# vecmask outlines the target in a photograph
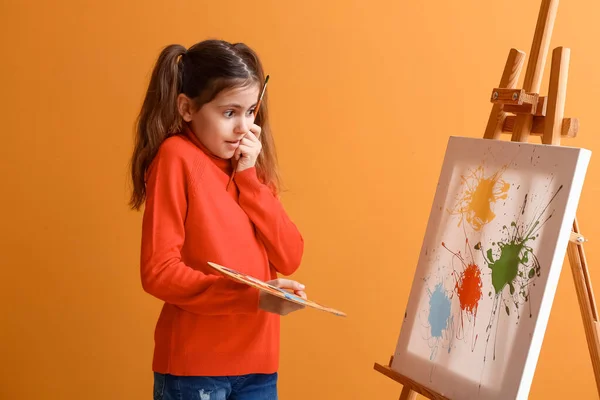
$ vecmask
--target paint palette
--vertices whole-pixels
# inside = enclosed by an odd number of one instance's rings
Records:
[[[305,299],[278,287],[269,284],[263,281],[248,275],[212,262],[208,262],[209,266],[218,271],[227,277],[234,280],[256,288],[260,290],[283,299],[299,304],[334,314],[338,316],[346,316],[346,314],[338,310],[324,306],[313,301]]]

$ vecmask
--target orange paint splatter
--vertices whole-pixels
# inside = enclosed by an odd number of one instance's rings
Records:
[[[473,351],[477,342],[478,335],[475,331],[476,316],[479,303],[482,297],[482,286],[481,271],[478,265],[475,264],[473,254],[470,247],[468,238],[465,239],[465,250],[472,261],[466,262],[460,251],[455,252],[449,249],[443,241],[441,245],[456,257],[460,262],[462,267],[462,271],[452,266],[453,271],[452,274],[455,278],[455,282],[454,291],[458,297],[461,310],[460,315],[460,323],[456,332],[456,338],[460,340],[466,339],[470,333],[470,339],[471,351]],[[468,326],[465,328],[465,321]]]
[[[484,177],[484,171],[482,166],[480,166],[469,175],[461,177],[461,185],[465,186],[455,209],[451,214],[462,214],[468,223],[477,231],[481,230],[483,226],[492,221],[496,216],[492,209],[492,204],[496,202],[507,198],[510,184],[501,179],[501,170],[488,177]]]
[[[455,283],[455,288],[459,298],[460,306],[462,310],[470,313],[475,316],[477,312],[478,303],[482,296],[482,287],[481,272],[478,266],[474,264],[469,264],[463,272],[462,270],[459,280]]]

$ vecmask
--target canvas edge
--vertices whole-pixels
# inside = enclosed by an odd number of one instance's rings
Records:
[[[425,239],[427,235],[428,228],[431,223],[435,209],[436,199],[440,194],[439,192],[440,182],[444,169],[451,158],[450,149],[454,141],[462,139],[464,137],[456,136],[449,136],[447,140],[444,152],[444,156],[438,170],[437,177],[437,181],[435,184],[435,190],[433,195],[430,199],[429,211],[427,215],[427,220],[423,234],[416,263],[414,267],[413,278],[407,299],[404,305],[404,311],[402,314],[402,321],[398,330],[396,342],[393,352],[393,360],[390,366],[391,369],[399,373],[407,373],[400,368],[399,369],[400,357],[401,353],[398,352],[398,347],[402,340],[402,331],[405,325],[406,320],[405,316],[412,299],[415,295],[416,284],[414,279],[417,272],[421,257],[426,246]],[[412,376],[408,376],[416,381],[418,381]]]
[[[528,399],[548,324],[559,281],[569,242],[572,224],[575,219],[585,180],[591,156],[591,151],[584,149],[579,149],[576,168],[573,174],[573,178],[566,209],[568,210],[563,217],[563,227],[557,240],[557,244],[566,243],[554,253],[549,274],[540,304],[538,317],[532,335],[531,341],[518,388],[516,400],[524,400]],[[580,180],[574,178],[580,175]]]

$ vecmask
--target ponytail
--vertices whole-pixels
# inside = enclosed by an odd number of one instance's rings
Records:
[[[181,129],[182,120],[177,107],[177,96],[181,92],[182,78],[181,57],[186,53],[186,49],[180,45],[170,45],[162,50],[155,65],[141,110],[137,120],[134,149],[130,164],[133,188],[129,204],[132,209],[139,210],[145,200],[146,192],[145,181],[146,173],[160,146],[165,139]]]
[[[131,176],[133,188],[129,204],[133,210],[139,210],[146,199],[146,179],[147,171],[163,141],[171,135],[178,134],[183,126],[183,122],[178,110],[177,99],[181,93],[194,101],[194,105],[199,108],[212,100],[223,90],[228,88],[245,87],[251,84],[262,86],[265,79],[263,67],[256,52],[242,42],[233,44],[220,40],[206,40],[191,46],[187,51],[182,45],[170,45],[163,49],[155,65],[141,110],[137,120],[134,151],[131,160]],[[262,127],[260,138],[262,149],[256,163],[258,177],[276,193],[280,192],[280,181],[274,140],[270,125],[268,105],[268,91],[264,95],[255,123]]]

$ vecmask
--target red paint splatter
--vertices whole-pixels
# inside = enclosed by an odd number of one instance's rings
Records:
[[[455,256],[460,262],[463,268],[461,272],[457,271],[453,266],[453,270],[452,275],[456,278],[454,291],[458,297],[461,309],[460,318],[460,325],[456,335],[459,340],[467,338],[464,328],[465,319],[472,327],[470,332],[471,340],[471,351],[474,351],[478,336],[474,330],[477,311],[480,299],[482,298],[482,288],[481,271],[479,267],[475,264],[473,254],[470,248],[468,239],[465,239],[465,250],[470,257],[471,261],[466,262],[460,251],[455,252],[449,249],[443,241],[442,246]]]
[[[456,283],[455,288],[459,298],[460,306],[462,310],[470,313],[475,316],[476,315],[479,301],[482,297],[482,293],[481,289],[482,287],[481,272],[478,266],[474,264],[470,264],[461,272],[460,277]]]

